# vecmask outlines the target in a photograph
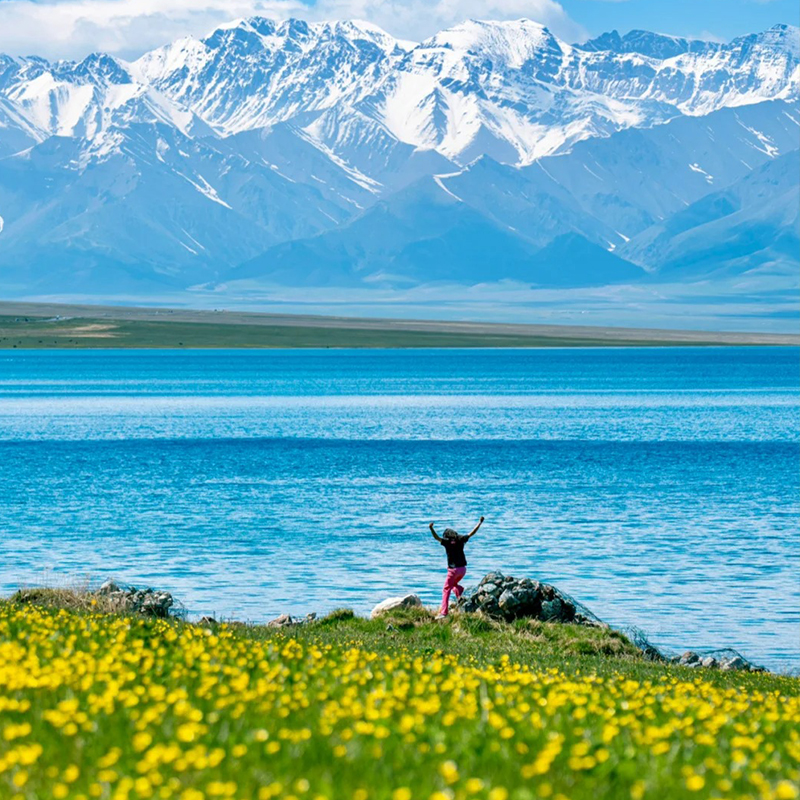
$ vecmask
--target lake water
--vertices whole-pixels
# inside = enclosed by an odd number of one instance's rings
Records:
[[[487,522],[468,547],[468,585],[492,569],[553,582],[614,626],[637,625],[657,644],[670,650],[732,646],[774,670],[800,666],[800,538],[800,351],[795,348],[676,348],[382,351],[6,351],[0,354],[0,586],[3,594],[23,585],[105,578],[168,589],[182,599],[192,613],[264,621],[282,612],[303,613],[349,606],[362,613],[387,596],[414,590],[433,605],[439,598],[445,555],[426,530],[430,520],[465,531],[484,513]]]

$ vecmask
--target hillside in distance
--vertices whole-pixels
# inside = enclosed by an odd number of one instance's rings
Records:
[[[308,23],[255,17],[220,27],[202,39],[184,38],[128,62],[98,52],[76,62],[0,56],[0,292],[7,297],[64,296],[151,298],[191,291],[194,297],[252,297],[271,286],[393,292],[433,285],[515,285],[552,290],[678,282],[686,285],[747,275],[751,291],[763,274],[780,281],[768,291],[791,292],[799,280],[796,154],[800,145],[800,32],[784,24],[724,43],[682,39],[644,31],[612,32],[580,44],[565,43],[535,21],[467,21],[419,43],[403,41],[365,22]]]

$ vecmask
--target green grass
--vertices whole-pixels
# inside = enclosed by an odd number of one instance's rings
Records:
[[[465,659],[471,663],[490,664],[504,656],[518,664],[551,668],[577,673],[615,674],[620,670],[637,679],[652,679],[668,674],[694,680],[698,675],[718,686],[754,686],[769,691],[777,687],[800,693],[800,679],[779,674],[693,669],[665,662],[653,662],[643,657],[641,650],[622,633],[611,628],[549,623],[525,618],[509,623],[477,614],[452,613],[446,620],[437,620],[429,609],[396,609],[374,620],[358,616],[349,608],[339,608],[310,623],[278,629],[263,625],[223,620],[226,629],[237,637],[260,641],[273,639],[278,636],[308,645],[357,647],[387,655],[400,651],[411,651],[423,654],[441,653]],[[72,613],[106,614],[138,619],[128,614],[114,601],[83,588],[36,588],[20,589],[3,603],[68,611]],[[174,625],[195,625],[173,620]]]
[[[653,662],[644,658],[640,650],[621,632],[608,628],[596,628],[570,624],[545,623],[535,620],[520,620],[510,623],[489,619],[482,615],[453,613],[445,621],[435,621],[432,613],[425,610],[397,610],[374,620],[356,617],[350,609],[340,609],[311,624],[287,628],[283,634],[300,642],[335,646],[353,644],[377,653],[390,654],[398,649],[424,653],[440,652],[480,664],[492,663],[505,656],[515,663],[531,667],[548,667],[573,673],[615,674],[622,670],[627,675],[638,680],[657,679],[665,675],[677,675],[692,681],[698,674],[717,686],[750,686],[768,689],[775,686],[800,688],[800,680],[770,673],[745,673],[687,668],[666,662]],[[266,627],[233,624],[239,635],[260,639],[274,637],[274,630]]]
[[[127,614],[126,608],[120,601],[108,596],[97,594],[89,590],[88,585],[79,588],[59,587],[36,587],[21,589],[14,593],[7,602],[15,605],[40,607],[79,613]]]
[[[773,675],[700,672],[645,662],[629,642],[612,631],[553,624],[502,625],[477,617],[456,615],[442,625],[423,612],[398,613],[370,622],[342,609],[312,624],[287,630],[231,624],[210,626],[97,613],[90,594],[46,590],[28,592],[0,605],[0,798],[12,800],[144,800],[148,798],[280,800],[623,800],[715,798],[794,800],[798,773],[800,705],[797,680]]]

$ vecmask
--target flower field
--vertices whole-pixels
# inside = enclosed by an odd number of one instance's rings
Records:
[[[126,798],[337,800],[500,800],[632,798],[770,798],[789,800],[800,796],[800,701],[796,679],[760,675],[722,676],[655,667],[643,673],[622,662],[605,672],[515,662],[497,651],[478,656],[419,650],[402,642],[380,649],[358,640],[344,625],[338,635],[314,638],[313,628],[299,637],[263,632],[258,637],[236,627],[209,628],[172,622],[0,604],[0,798],[18,800]]]

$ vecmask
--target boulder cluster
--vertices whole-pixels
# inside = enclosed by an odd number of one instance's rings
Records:
[[[115,605],[122,611],[140,614],[158,618],[167,618],[174,603],[173,597],[169,592],[152,590],[152,588],[138,589],[132,586],[122,587],[111,580],[107,580],[101,586],[96,593]]]
[[[529,618],[547,622],[571,623],[599,627],[608,627],[570,598],[551,585],[527,578],[516,579],[496,571],[486,574],[475,588],[466,591],[458,605],[459,610],[475,613],[479,612],[493,618],[511,621],[522,618]]]
[[[731,650],[719,651],[716,656],[711,654],[703,655],[692,651],[688,651],[679,656],[675,656],[670,659],[671,663],[691,668],[700,668],[719,669],[725,671],[740,671],[761,672],[765,671],[763,667],[756,666],[735,651]]]

